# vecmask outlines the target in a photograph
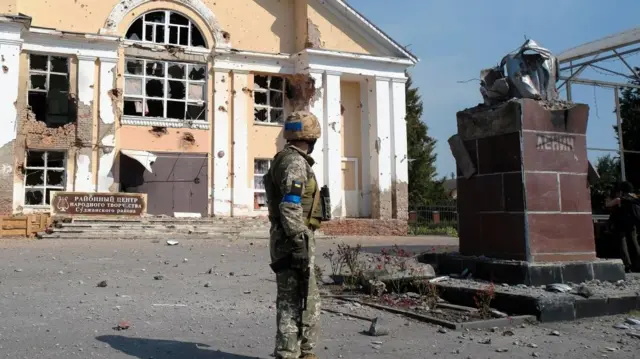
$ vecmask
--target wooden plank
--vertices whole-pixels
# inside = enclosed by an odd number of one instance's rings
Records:
[[[26,236],[25,229],[13,229],[11,230],[3,230],[3,236],[7,237],[8,236],[22,236],[22,237]]]
[[[14,225],[5,225],[3,228],[3,230],[18,230],[16,229],[22,230],[26,230],[27,228],[24,223],[20,223],[22,224]]]
[[[32,235],[33,231],[33,221],[35,220],[35,216],[33,215],[28,215],[26,221],[26,230],[25,232],[27,237],[29,237]]]

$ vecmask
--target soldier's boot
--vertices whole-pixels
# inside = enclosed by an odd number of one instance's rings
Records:
[[[320,359],[315,354],[311,353],[306,353],[302,355],[301,354],[300,358],[307,359]]]

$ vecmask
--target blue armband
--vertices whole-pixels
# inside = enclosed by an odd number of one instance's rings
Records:
[[[301,202],[301,197],[296,195],[290,194],[288,194],[283,197],[282,202],[285,203],[300,204]]]
[[[303,185],[301,182],[297,181],[292,181],[291,188],[289,192],[283,197],[282,202],[286,203],[299,204],[301,203],[301,199],[303,190]]]

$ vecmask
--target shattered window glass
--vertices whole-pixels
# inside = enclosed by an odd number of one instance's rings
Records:
[[[45,152],[41,151],[30,151],[28,156],[27,157],[27,167],[44,167],[45,165]]]
[[[204,65],[189,65],[189,79],[197,81],[201,81],[205,80],[205,75],[206,69]]]
[[[185,83],[180,81],[169,81],[169,98],[174,99],[184,99],[186,98],[186,94]]]
[[[274,76],[254,75],[254,119],[256,122],[273,123],[283,123],[284,119],[285,99],[285,79],[282,77]]]
[[[181,15],[176,13],[171,13],[170,16],[170,22],[171,24],[182,25],[188,26],[190,23],[188,19]]]
[[[255,89],[257,90],[260,89],[267,89],[268,87],[268,76],[265,76],[255,75],[254,80]]]
[[[142,79],[138,78],[126,78],[125,81],[125,94],[142,95]]]
[[[132,41],[141,41],[165,45],[189,46],[194,47],[206,47],[206,41],[202,33],[198,28],[191,20],[180,14],[167,10],[150,12],[135,20],[128,29],[125,38]]]
[[[141,117],[152,117],[156,119],[187,120],[206,120],[206,65],[188,64],[173,62],[127,58],[125,61],[127,70],[125,72],[125,95],[123,111],[124,116]]]
[[[266,206],[266,195],[264,183],[264,176],[267,172],[271,164],[271,160],[263,159],[254,159],[254,174],[253,179],[254,197],[260,208]]]
[[[189,87],[189,92],[188,96],[189,100],[202,101],[204,98],[204,85],[202,84],[190,84]]]
[[[39,206],[48,205],[51,193],[57,191],[64,191],[66,187],[66,170],[65,165],[66,153],[61,151],[33,151],[29,150],[26,154],[24,184],[25,191],[24,198],[26,206]]]
[[[143,26],[144,28],[143,20],[144,19],[140,18],[135,21],[132,24],[129,28],[125,36],[126,39],[129,40],[137,41],[141,41],[143,37]]]
[[[169,63],[168,69],[169,77],[175,79],[184,79],[186,74],[186,66],[185,64],[173,63]]]
[[[255,121],[262,122],[267,122],[268,118],[267,111],[267,109],[260,109],[256,108],[255,110],[254,108],[254,115]]]
[[[187,119],[192,120],[205,120],[205,109],[206,109],[205,105],[188,105],[187,110]]]
[[[60,73],[68,73],[68,63],[67,58],[61,57],[51,57],[51,72]]]
[[[144,17],[145,21],[147,22],[164,23],[165,21],[165,12],[163,11],[154,11],[156,12],[151,12],[146,14]]]
[[[33,89],[46,90],[46,87],[47,75],[35,74],[34,75],[30,75],[30,88]]]
[[[125,66],[125,72],[126,74],[139,75],[143,75],[144,61],[140,60],[127,60]]]
[[[69,90],[70,86],[69,79],[69,63],[68,58],[64,57],[29,54],[29,81],[28,104],[37,120],[46,123],[47,127],[58,127],[75,121],[74,115],[70,103]]]
[[[164,62],[154,61],[145,61],[147,62],[146,69],[146,73],[148,76],[159,77],[165,77],[164,68],[165,68],[165,64]]]
[[[44,55],[30,55],[30,70],[34,70],[47,71],[48,69],[48,56]]]

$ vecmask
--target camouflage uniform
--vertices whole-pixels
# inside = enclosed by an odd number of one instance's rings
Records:
[[[270,252],[272,263],[288,256],[296,245],[303,245],[303,234],[308,238],[309,273],[307,307],[302,316],[302,328],[298,327],[301,308],[300,271],[288,268],[276,274],[277,288],[277,328],[275,357],[287,359],[308,355],[312,355],[317,343],[319,327],[320,299],[314,272],[315,239],[313,233],[320,227],[321,211],[319,200],[319,188],[312,168],[314,161],[306,152],[288,143],[285,148],[275,156],[270,169],[264,179],[267,196],[271,225],[270,234]],[[320,130],[316,117],[307,112],[296,112],[290,116],[285,124],[285,139],[313,140],[319,138]],[[311,135],[303,136],[310,131]]]

